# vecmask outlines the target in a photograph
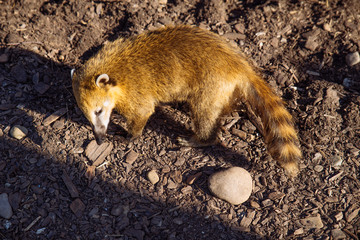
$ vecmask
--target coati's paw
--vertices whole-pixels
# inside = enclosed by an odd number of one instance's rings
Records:
[[[286,163],[282,164],[282,166],[285,170],[287,174],[288,175],[293,178],[297,176],[299,172],[299,168],[297,163],[295,162],[288,162],[290,163]]]
[[[196,137],[187,138],[185,137],[177,137],[178,144],[182,146],[193,147],[203,147],[213,145],[210,143],[202,143],[197,140]]]

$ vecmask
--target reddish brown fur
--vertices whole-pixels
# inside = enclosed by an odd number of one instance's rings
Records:
[[[149,32],[124,40],[120,39],[107,44],[96,56],[87,61],[83,67],[75,72],[73,83],[74,92],[79,106],[88,117],[91,106],[97,101],[97,96],[109,96],[115,103],[115,109],[127,119],[129,132],[134,136],[140,135],[148,119],[154,111],[155,106],[161,102],[186,101],[189,105],[193,116],[195,137],[190,140],[180,139],[180,143],[184,145],[199,146],[207,145],[214,142],[218,128],[218,122],[220,117],[231,109],[233,99],[242,99],[248,102],[260,117],[264,127],[264,135],[270,154],[294,177],[298,172],[298,160],[301,156],[301,152],[297,145],[297,135],[293,125],[291,116],[285,108],[280,98],[273,93],[264,80],[259,77],[237,50],[231,47],[217,35],[205,30],[193,27],[183,26],[162,28],[158,30]],[[95,79],[102,73],[107,73],[111,80],[106,87],[100,88],[95,85]]]

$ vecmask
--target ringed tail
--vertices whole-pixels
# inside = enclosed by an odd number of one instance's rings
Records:
[[[298,145],[298,140],[297,133],[294,127],[291,114],[287,111],[281,98],[274,94],[270,88],[261,77],[254,72],[250,71],[247,75],[248,84],[244,84],[246,86],[242,93],[247,101],[248,101],[253,108],[256,114],[260,116],[263,127],[263,132],[266,144],[271,155],[285,170],[290,176],[294,177],[298,174],[299,170],[298,162],[302,155],[301,151]]]

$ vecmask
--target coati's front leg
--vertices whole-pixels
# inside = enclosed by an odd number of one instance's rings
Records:
[[[127,120],[128,132],[128,136],[126,137],[130,140],[133,140],[137,138],[141,135],[146,124],[149,118],[153,113],[155,108],[151,107],[141,107],[143,108],[138,107],[137,112],[125,117]]]

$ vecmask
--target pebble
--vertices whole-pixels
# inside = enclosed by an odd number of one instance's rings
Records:
[[[8,62],[9,58],[7,54],[1,54],[0,57],[0,63],[4,63]]]
[[[39,93],[42,95],[43,94],[51,87],[49,85],[41,82],[37,83],[35,86],[34,84],[34,89]]]
[[[309,37],[306,42],[305,44],[305,48],[306,48],[312,51],[315,51],[319,44],[315,41],[315,38],[311,37]]]
[[[249,172],[242,168],[238,167],[233,167],[228,169],[212,174],[209,178],[208,182],[210,191],[219,198],[229,202],[229,203],[237,205],[242,203],[246,201],[250,197],[252,190],[252,178]]]
[[[318,215],[314,217],[308,217],[300,220],[301,223],[305,228],[310,229],[314,229],[312,228],[318,229],[322,228],[324,226],[321,219],[320,215]]]
[[[353,82],[351,78],[344,78],[343,81],[343,83],[342,83],[344,87],[348,88],[352,87],[353,83]]]
[[[346,58],[346,62],[348,66],[353,66],[359,63],[360,63],[360,57],[359,52],[355,52],[347,54]]]
[[[300,235],[304,233],[304,229],[302,228],[300,228],[294,231],[294,235]]]
[[[16,82],[22,83],[26,83],[27,81],[27,74],[24,68],[21,64],[18,64],[13,67],[12,67],[11,71],[11,75],[18,81]]]
[[[331,156],[330,160],[331,164],[333,167],[337,167],[341,166],[343,161],[341,157],[337,155],[332,155],[334,156]]]
[[[118,204],[119,205],[115,205],[111,210],[111,215],[116,216],[125,216],[128,212],[128,207],[124,205]]]
[[[10,136],[15,137],[13,138],[19,139],[19,140],[23,138],[28,134],[28,130],[24,127],[19,125],[16,125],[12,127],[10,131]]]
[[[334,240],[345,239],[347,238],[347,236],[342,230],[338,229],[333,229],[331,232],[331,234]]]
[[[314,168],[315,171],[318,172],[322,172],[323,168],[324,167],[320,165],[316,165]]]
[[[152,170],[148,172],[147,175],[148,180],[154,185],[158,182],[159,182],[159,177],[156,171],[154,170]]]
[[[132,150],[126,155],[126,159],[125,162],[131,164],[133,164],[138,157],[139,155],[138,153]]]
[[[0,193],[0,216],[6,219],[10,219],[11,218],[13,214],[11,206],[9,202],[8,195],[6,193],[2,193],[1,195]]]
[[[174,217],[173,222],[178,225],[182,225],[183,224],[183,220],[180,218],[175,218]]]

